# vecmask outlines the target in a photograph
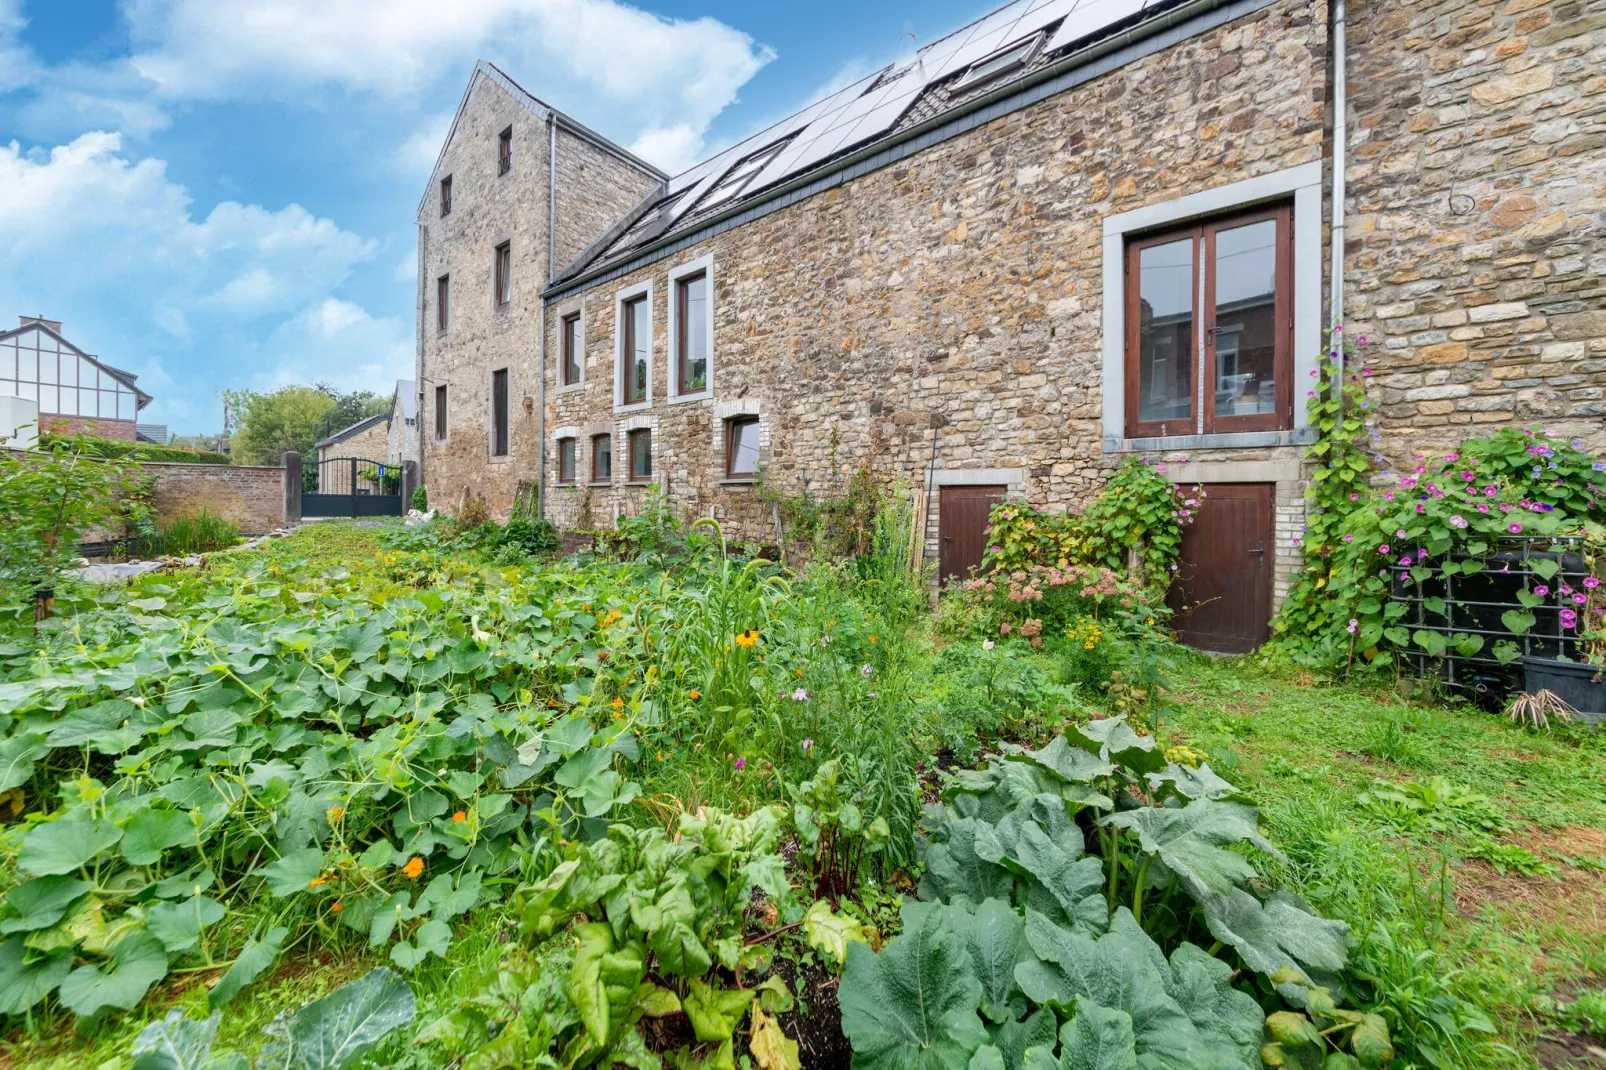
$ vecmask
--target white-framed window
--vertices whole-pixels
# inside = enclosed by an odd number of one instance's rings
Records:
[[[705,255],[668,271],[669,307],[669,398],[671,402],[699,400],[714,396],[714,268],[712,255]]]
[[[653,399],[653,286],[651,281],[619,290],[615,299],[615,411],[632,411],[650,407]]]
[[[556,310],[557,324],[555,374],[557,393],[579,391],[587,381],[585,343],[586,318],[583,300],[576,300],[558,306]]]
[[[1314,162],[1106,217],[1103,224],[1102,273],[1102,367],[1103,451],[1108,452],[1174,448],[1249,447],[1299,443],[1309,439],[1302,385],[1307,382],[1321,351],[1322,221],[1322,166]],[[1143,238],[1195,224],[1207,229],[1213,221],[1278,203],[1291,205],[1291,261],[1292,371],[1289,377],[1294,387],[1290,428],[1229,430],[1232,421],[1210,422],[1209,411],[1224,403],[1213,396],[1219,392],[1236,413],[1244,388],[1234,379],[1224,387],[1214,383],[1194,384],[1193,396],[1209,395],[1216,405],[1193,403],[1189,410],[1194,425],[1155,435],[1152,421],[1139,425],[1130,418],[1141,399],[1128,398],[1128,384],[1143,378],[1129,375],[1129,331],[1143,329],[1142,308],[1128,308],[1133,251],[1144,248]],[[1217,377],[1223,373],[1223,355],[1237,375],[1241,340],[1230,331],[1231,322],[1210,323],[1195,313],[1194,335],[1213,326],[1223,329],[1194,347],[1214,356]],[[1205,375],[1205,361],[1190,364],[1191,376]],[[1209,291],[1192,305],[1214,309]],[[1207,236],[1199,254],[1208,255],[1213,251]],[[1192,300],[1198,273],[1188,291]],[[1151,367],[1150,386],[1157,380]]]

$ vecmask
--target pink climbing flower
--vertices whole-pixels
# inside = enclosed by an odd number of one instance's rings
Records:
[[[1600,580],[1597,578],[1592,576],[1590,577],[1586,577],[1582,582],[1584,587],[1588,589],[1594,589],[1600,586]]]
[[[1534,588],[1534,594],[1540,597],[1547,596],[1550,592],[1548,586],[1540,584]]]
[[[1507,529],[1510,534],[1517,534],[1522,532],[1523,526],[1519,523],[1511,523]]]
[[[1353,635],[1358,631],[1358,620],[1354,618],[1351,618],[1346,626],[1346,630]]]

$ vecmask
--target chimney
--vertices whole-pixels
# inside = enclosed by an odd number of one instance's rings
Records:
[[[45,326],[59,334],[62,329],[62,322],[45,319],[39,316],[29,316],[23,315],[19,317],[20,321],[19,326],[26,326],[32,324],[39,324]]]

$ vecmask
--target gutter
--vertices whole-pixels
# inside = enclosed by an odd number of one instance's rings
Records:
[[[1070,54],[1018,80],[1012,81],[893,135],[872,142],[822,166],[786,180],[757,195],[705,218],[692,229],[671,233],[634,251],[628,260],[611,263],[550,285],[544,295],[549,303],[614,271],[631,270],[656,258],[656,254],[703,232],[759,206],[783,197],[899,145],[921,138],[959,119],[1013,97],[1139,41],[1222,7],[1242,8],[1229,19],[1267,7],[1275,0],[1192,0]]]
[[[539,372],[537,382],[537,463],[536,518],[543,519],[545,515],[546,460],[545,447],[545,389],[548,360],[548,345],[546,323],[546,302],[542,299],[538,311],[538,328],[540,332],[539,359]],[[549,111],[547,120],[549,139],[547,199],[548,215],[547,238],[548,251],[546,280],[550,283],[555,267],[555,234],[557,217],[555,195],[556,184],[555,176],[557,117],[555,112]]]
[[[1347,100],[1347,19],[1346,0],[1335,0],[1333,11],[1332,50],[1333,80],[1333,137],[1330,248],[1330,287],[1329,314],[1332,325],[1330,351],[1337,359],[1341,383],[1345,360],[1343,346],[1345,242],[1346,238]]]
[[[426,486],[425,473],[425,438],[422,416],[426,385],[424,377],[425,316],[424,303],[428,229],[422,222],[417,222],[417,282],[415,296],[415,380],[417,393],[415,401],[416,458],[419,486]],[[411,508],[411,502],[405,504],[405,508]]]

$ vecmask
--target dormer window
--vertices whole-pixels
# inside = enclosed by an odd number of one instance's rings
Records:
[[[955,89],[967,88],[1023,67],[1034,57],[1042,37],[1040,33],[1005,47],[974,63],[955,83]]]

